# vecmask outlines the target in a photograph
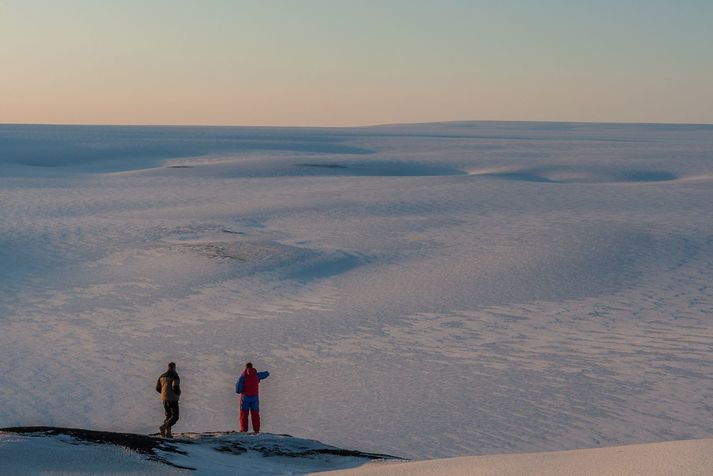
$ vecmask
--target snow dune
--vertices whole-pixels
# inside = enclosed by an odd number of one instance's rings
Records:
[[[265,431],[294,434],[344,447],[417,459],[566,449],[712,437],[713,359],[713,127],[631,124],[452,123],[335,129],[157,127],[0,126],[0,426],[48,425],[143,433],[155,433],[163,415],[152,385],[169,360],[177,361],[185,392],[177,432],[236,427],[235,379],[247,360],[272,372],[261,394]]]

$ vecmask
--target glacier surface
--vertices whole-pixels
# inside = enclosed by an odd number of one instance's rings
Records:
[[[184,390],[178,431],[212,431],[236,428],[235,380],[246,360],[272,372],[261,392],[264,430],[318,439],[338,446],[419,458],[564,449],[712,436],[713,432],[713,150],[713,126],[675,125],[465,122],[356,128],[113,127],[0,125],[0,426],[44,425],[155,433],[163,415],[153,384],[169,360],[177,361]]]

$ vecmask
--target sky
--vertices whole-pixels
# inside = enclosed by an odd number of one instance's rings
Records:
[[[513,120],[619,122],[713,123],[713,0],[430,0],[0,0],[0,123],[149,124],[337,126],[458,120]]]

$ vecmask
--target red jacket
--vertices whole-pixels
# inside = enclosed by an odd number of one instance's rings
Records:
[[[270,375],[268,371],[258,372],[253,368],[247,368],[242,373],[236,383],[236,393],[246,396],[258,396],[259,390],[259,381],[265,379]]]

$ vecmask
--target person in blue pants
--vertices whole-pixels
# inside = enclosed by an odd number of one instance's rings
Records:
[[[240,432],[248,432],[248,414],[250,414],[252,423],[254,433],[259,433],[260,429],[259,398],[259,383],[270,375],[268,371],[258,372],[253,367],[252,363],[248,362],[244,370],[236,383],[236,393],[240,395]]]

